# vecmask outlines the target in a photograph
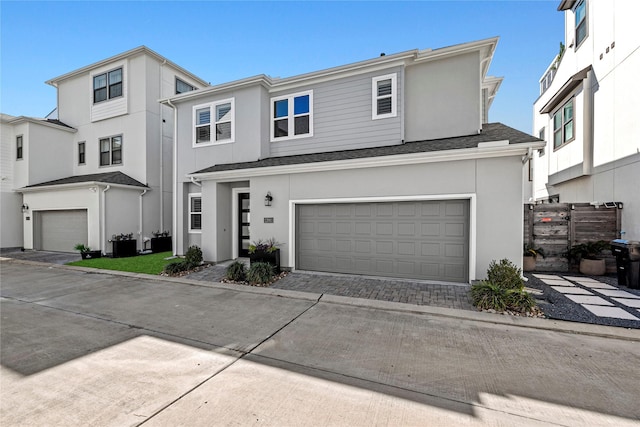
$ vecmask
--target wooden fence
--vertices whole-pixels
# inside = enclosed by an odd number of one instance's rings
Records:
[[[524,242],[543,249],[546,255],[544,259],[538,257],[536,271],[544,271],[567,272],[571,270],[566,254],[571,246],[589,241],[596,241],[601,240],[610,241],[620,237],[621,223],[621,210],[617,206],[607,207],[601,205],[596,207],[588,203],[553,203],[549,204],[524,204]],[[616,272],[615,258],[606,250],[607,272]]]

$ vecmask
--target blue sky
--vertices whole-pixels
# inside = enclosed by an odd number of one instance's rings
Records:
[[[437,48],[497,36],[501,39],[488,74],[506,78],[490,111],[490,121],[498,121],[526,132],[531,133],[532,105],[538,95],[538,80],[556,54],[563,37],[563,14],[556,10],[559,0],[517,1],[513,0],[491,1],[322,1],[318,2],[270,1],[249,2],[189,1],[2,1],[0,5],[1,51],[0,64],[0,111],[7,114],[43,117],[56,106],[56,91],[44,81],[144,44],[207,81],[216,84],[264,73],[274,77],[286,77],[377,57],[382,52],[390,54],[413,49]]]

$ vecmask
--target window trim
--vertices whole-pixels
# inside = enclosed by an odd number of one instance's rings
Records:
[[[16,135],[16,149],[15,153],[16,157],[16,160],[23,160],[24,158],[24,138],[22,134],[20,135]]]
[[[202,193],[188,193],[188,225],[189,233],[194,234],[202,234]],[[200,215],[200,228],[196,229],[192,227],[192,215]],[[199,198],[200,200],[200,211],[198,212],[192,211],[192,199]]]
[[[314,115],[313,100],[313,90],[308,90],[295,93],[270,98],[270,142],[274,142],[313,137],[314,133],[313,128],[313,119]],[[309,109],[308,113],[298,114],[297,118],[308,114],[309,118],[309,132],[304,134],[295,135],[295,118],[294,101],[296,97],[309,96]],[[288,113],[287,117],[288,123],[288,136],[274,137],[275,123],[276,119],[274,116],[274,106],[277,101],[286,100],[288,100]],[[279,120],[284,119],[281,116]]]
[[[229,98],[225,99],[203,104],[195,105],[192,109],[192,130],[193,134],[192,139],[192,147],[197,148],[215,145],[221,145],[235,142],[235,98]],[[197,111],[205,108],[209,108],[210,118],[209,126],[210,128],[210,142],[197,142],[197,137],[196,126],[204,126],[202,125],[197,125]],[[218,123],[224,123],[229,121],[231,124],[231,130],[230,128],[231,137],[228,139],[217,141],[215,139],[215,132],[212,132]],[[216,107],[225,104],[231,104],[230,120],[216,121]]]
[[[575,46],[575,50],[577,50],[589,36],[588,25],[588,4],[587,0],[578,0],[575,5],[573,10],[574,12],[574,30]],[[584,18],[578,23],[576,22],[577,12],[578,8],[582,5],[584,5]],[[585,32],[584,36],[582,40],[578,41],[578,28],[583,22],[585,26]]]
[[[175,79],[175,95],[188,92],[196,90],[197,88],[194,86],[181,79],[176,76]],[[191,89],[187,91],[178,91],[178,86],[179,82],[190,87]]]
[[[397,98],[398,94],[397,83],[397,73],[385,74],[387,75],[377,76],[372,78],[372,120],[376,120],[397,117]],[[377,103],[380,98],[391,97],[391,113],[379,114],[377,112]],[[391,95],[378,96],[378,82],[391,79]]]
[[[576,119],[575,100],[575,96],[572,96],[557,109],[555,111],[551,116],[551,120],[552,124],[551,129],[553,130],[551,139],[551,143],[553,147],[554,152],[560,149],[575,140],[576,136]],[[564,116],[564,111],[565,107],[570,104],[572,104],[572,116],[570,121],[572,124],[572,128],[573,130],[571,139],[565,140],[565,126],[569,123]],[[559,129],[555,129],[555,117],[558,113],[562,114],[561,121],[561,125]],[[561,141],[560,145],[556,146],[555,141],[555,137],[558,130],[561,134]]]
[[[81,141],[77,143],[77,147],[78,151],[77,150],[78,158],[77,156],[78,165],[86,165],[86,141]],[[82,151],[81,149],[82,146]]]
[[[125,75],[123,66],[120,66],[104,72],[99,73],[91,75],[91,82],[93,90],[92,95],[93,105],[99,104],[105,102],[115,99],[124,97],[124,85]],[[121,74],[119,83],[120,85],[120,94],[116,96],[111,96],[111,89],[114,84],[109,84],[109,75],[119,69]],[[103,88],[106,89],[106,98],[102,100],[96,101],[96,84],[95,79],[101,76],[105,77],[106,86]],[[98,88],[102,89],[103,87]]]
[[[104,167],[123,166],[123,138],[122,134],[109,136],[98,138],[98,152],[99,158],[98,164],[100,168]],[[119,163],[113,163],[113,142],[115,138],[120,138],[120,159]],[[102,146],[102,140],[109,140],[109,164],[102,164],[102,153],[103,155]]]

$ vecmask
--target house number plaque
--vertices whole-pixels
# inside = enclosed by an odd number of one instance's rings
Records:
[[[265,217],[264,219],[264,223],[274,223],[274,218],[272,217]]]

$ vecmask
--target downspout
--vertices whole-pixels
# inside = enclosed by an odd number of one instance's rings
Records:
[[[164,158],[163,154],[164,142],[164,128],[163,107],[162,103],[159,103],[159,114],[160,118],[159,123],[160,133],[159,131],[160,142],[159,146],[160,152],[160,167],[159,171],[160,177],[159,187],[160,195],[159,199],[160,201],[160,231],[164,231],[165,227],[164,226]],[[159,94],[162,98],[163,70],[167,61],[165,58],[160,67]]]
[[[143,197],[148,191],[148,189],[145,189],[139,196],[139,229],[138,233],[140,237],[139,241],[140,241],[142,245],[144,245],[143,236]],[[145,247],[143,246],[141,249]]]
[[[172,247],[173,255],[177,256],[177,241],[178,233],[177,212],[178,206],[177,199],[178,195],[177,190],[177,156],[177,108],[172,104],[170,100],[167,100],[167,104],[172,108],[174,113],[173,128],[173,149],[172,192],[172,233],[174,237],[172,240]],[[180,238],[182,238],[182,230],[179,234]]]
[[[102,241],[102,253],[106,255],[106,244],[107,240],[106,235],[106,193],[110,188],[110,185],[108,185],[102,190],[101,197],[101,212],[100,219],[101,217]]]
[[[589,70],[583,84],[583,151],[583,175],[590,176],[593,172],[594,141],[593,134],[593,70]]]

